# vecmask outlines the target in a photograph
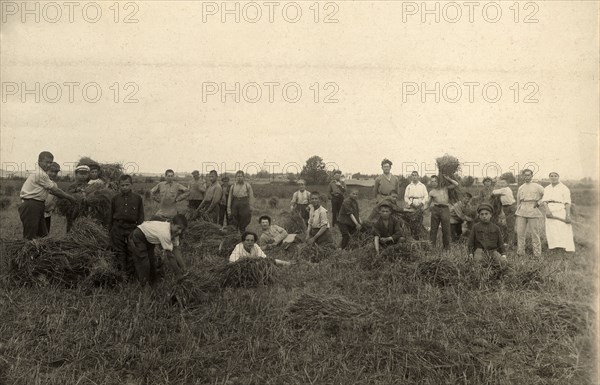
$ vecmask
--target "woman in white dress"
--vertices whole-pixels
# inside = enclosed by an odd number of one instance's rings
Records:
[[[575,251],[571,221],[571,200],[570,191],[559,179],[559,174],[555,172],[551,172],[549,176],[551,184],[545,187],[542,201],[546,212],[545,231],[549,249],[562,248],[569,252]]]

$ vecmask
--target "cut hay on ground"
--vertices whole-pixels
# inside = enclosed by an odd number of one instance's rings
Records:
[[[228,257],[231,253],[236,245],[240,242],[240,236],[237,230],[229,227],[223,228],[216,224],[206,221],[199,220],[190,223],[182,238],[183,247],[189,252],[203,252],[212,255],[218,255],[224,257]]]
[[[320,246],[316,244],[308,245],[304,244],[299,247],[298,253],[298,257],[303,260],[306,260],[313,263],[317,263],[329,258],[334,254],[336,250],[333,244],[325,246]]]
[[[372,319],[378,315],[375,311],[365,306],[358,304],[338,295],[317,295],[306,293],[302,295],[288,307],[287,312],[291,321],[295,324],[301,327],[310,326],[314,327],[324,321],[362,320],[367,319]]]
[[[8,255],[12,256],[9,268],[9,277],[14,283],[22,285],[38,285],[43,286],[48,283],[64,285],[70,287],[74,286],[83,281],[94,271],[98,272],[100,260],[112,261],[115,255],[108,250],[109,246],[108,236],[102,227],[89,219],[81,218],[76,221],[71,232],[60,237],[47,237],[30,241],[26,240],[12,241],[5,245]],[[111,273],[107,263],[102,274],[105,276]]]
[[[420,262],[417,266],[417,274],[430,284],[437,286],[449,286],[457,283],[459,276],[459,271],[456,265],[451,261],[445,258],[435,258]]]
[[[290,234],[305,234],[307,225],[302,217],[296,211],[288,212],[282,209],[280,215],[282,222],[281,226]]]

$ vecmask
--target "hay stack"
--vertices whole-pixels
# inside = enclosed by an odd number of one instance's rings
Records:
[[[189,272],[178,279],[172,286],[172,290],[168,298],[171,305],[178,304],[184,307],[190,306],[201,303],[212,293],[219,289],[218,283],[214,276],[206,273]]]
[[[456,265],[448,259],[442,258],[436,258],[434,259],[427,260],[420,262],[417,266],[417,274],[430,283],[437,286],[449,286],[454,284],[458,281],[459,275],[459,271]]]
[[[317,263],[329,258],[335,253],[335,245],[332,244],[327,246],[320,246],[316,244],[310,245],[304,245],[299,249],[298,254],[299,258],[309,261],[313,263]]]
[[[448,177],[455,180],[457,179],[456,173],[460,170],[460,162],[456,157],[446,154],[445,155],[436,159],[437,166],[439,171],[438,177],[439,187],[446,187],[450,184],[445,177]],[[448,190],[448,195],[450,203],[456,203],[460,198],[461,193],[458,187]]]
[[[183,246],[188,250],[201,251],[210,254],[224,257],[228,257],[240,240],[238,232],[234,229],[230,228],[222,228],[218,225],[207,221],[198,220],[190,223],[182,239]]]
[[[74,193],[75,202],[65,199],[57,199],[56,201],[58,212],[70,220],[74,220],[80,217],[88,217],[95,218],[106,226],[108,225],[112,198],[117,194],[116,190],[107,187],[102,184],[94,184],[90,185],[86,185],[84,190],[80,193]]]
[[[71,287],[76,285],[86,279],[94,269],[98,270],[98,261],[102,259],[110,260],[114,259],[114,254],[108,250],[109,246],[108,236],[102,227],[89,219],[79,218],[76,222],[71,232],[61,237],[48,237],[29,241],[25,240],[11,241],[5,245],[8,255],[12,256],[9,269],[9,276],[16,284],[31,285],[44,285],[48,283],[59,284]]]
[[[235,262],[227,264],[214,270],[213,273],[216,276],[221,287],[228,287],[237,288],[241,287],[248,288],[273,284],[276,280],[276,266],[274,260],[269,258],[244,258]]]
[[[413,262],[422,258],[430,248],[430,242],[426,241],[409,240],[389,246],[381,251],[380,257],[391,262],[402,261]]]
[[[295,211],[289,212],[282,210],[280,214],[282,221],[282,227],[290,234],[304,234],[306,230],[306,224],[301,216]]]
[[[346,320],[350,321],[363,320],[369,320],[375,317],[377,313],[365,306],[358,304],[338,295],[324,295],[322,296],[306,293],[301,296],[288,307],[287,312],[290,320],[295,324],[301,327],[308,326],[314,327],[324,321],[341,321]]]

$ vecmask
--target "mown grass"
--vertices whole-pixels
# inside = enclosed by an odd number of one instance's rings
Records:
[[[508,269],[488,262],[476,266],[465,258],[465,246],[457,243],[441,263],[437,251],[413,260],[385,261],[371,265],[360,262],[373,257],[369,248],[337,253],[317,264],[302,261],[287,268],[278,268],[272,285],[249,289],[223,289],[181,306],[171,300],[175,281],[170,274],[154,291],[131,282],[109,289],[42,287],[14,287],[0,280],[0,384],[423,384],[595,384],[596,342],[594,300],[597,276],[597,252],[589,247],[597,233],[595,219],[596,207],[586,208],[585,225],[576,226],[577,254],[547,253],[540,259],[518,259],[511,251]],[[20,224],[13,206],[0,214],[2,237],[19,237]],[[185,257],[200,279],[215,257],[191,254]],[[257,212],[266,213],[278,220],[282,210],[258,203]],[[54,216],[52,232],[65,232],[62,218]],[[372,203],[361,200],[361,213],[366,219]],[[8,256],[2,255],[0,266],[4,274]],[[361,311],[330,311],[350,308],[354,306]],[[313,298],[312,307],[301,299]],[[154,207],[148,204],[148,217]],[[255,220],[250,228],[258,230]]]

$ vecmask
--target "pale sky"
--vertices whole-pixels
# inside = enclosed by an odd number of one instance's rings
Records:
[[[57,18],[56,10],[40,1],[39,24],[34,15],[22,15],[21,2],[2,2],[0,160],[4,169],[9,163],[33,168],[38,152],[52,150],[58,163],[73,162],[85,154],[100,161],[135,163],[138,172],[161,172],[170,167],[177,171],[219,167],[219,171],[235,171],[237,164],[278,162],[274,170],[280,172],[286,163],[303,164],[309,156],[319,155],[345,172],[380,172],[380,161],[386,157],[394,161],[393,173],[410,170],[415,161],[421,173],[431,174],[436,157],[449,153],[472,165],[464,170],[477,178],[528,166],[535,167],[539,178],[556,169],[566,180],[598,175],[599,96],[598,1],[521,2],[518,17],[511,7],[515,2],[499,2],[502,13],[497,22],[486,21],[482,9],[488,2],[480,2],[469,23],[468,8],[462,7],[462,16],[455,24],[448,21],[457,15],[447,2],[440,2],[440,23],[435,22],[433,14],[421,23],[422,9],[409,8],[423,2],[355,1],[319,3],[318,22],[315,22],[314,1],[279,2],[269,23],[269,8],[262,3],[239,2],[240,23],[230,14],[222,24],[220,11],[208,16],[222,2],[170,1],[132,2],[138,9],[133,17],[138,23],[123,23],[123,18],[137,9],[120,4],[119,23],[114,22],[113,2],[96,1],[103,13],[97,23],[88,22],[82,16],[82,1],[69,22],[68,9],[63,6],[58,23],[48,22]],[[218,91],[212,96],[210,85],[223,83],[230,89],[240,82],[240,103],[228,94],[224,104]],[[94,103],[83,100],[82,85],[97,83],[102,97]],[[436,104],[433,93],[422,103],[422,93],[412,87],[433,89],[440,83],[440,101]],[[282,96],[283,85],[289,84],[288,97],[295,98],[293,82],[303,93],[297,103],[286,101]],[[299,22],[293,23],[283,19],[283,7],[290,21],[298,8],[302,10]],[[261,8],[262,18],[254,24],[244,20],[255,17],[254,4]],[[257,95],[251,83],[259,83],[262,94],[255,104],[248,101]],[[266,83],[277,82],[271,104]],[[473,102],[468,102],[470,81],[480,84],[474,87]],[[69,82],[79,82],[69,103]],[[324,16],[334,13],[337,23],[323,23]],[[122,103],[131,91],[138,103]],[[333,92],[337,103],[323,103],[326,96]],[[40,103],[35,102],[35,83],[39,81]],[[95,7],[87,7],[88,20],[95,17]],[[57,82],[63,95],[55,104]],[[118,103],[115,102],[114,83],[119,83]],[[496,10],[487,8],[487,19],[492,20]],[[497,103],[491,101],[499,88],[502,93]],[[528,95],[538,103],[523,103]],[[537,23],[523,22],[529,14]],[[463,95],[457,96],[455,84],[459,85]],[[481,93],[486,84],[488,102]],[[94,86],[85,95],[95,97]],[[515,82],[521,86],[517,96]]]

